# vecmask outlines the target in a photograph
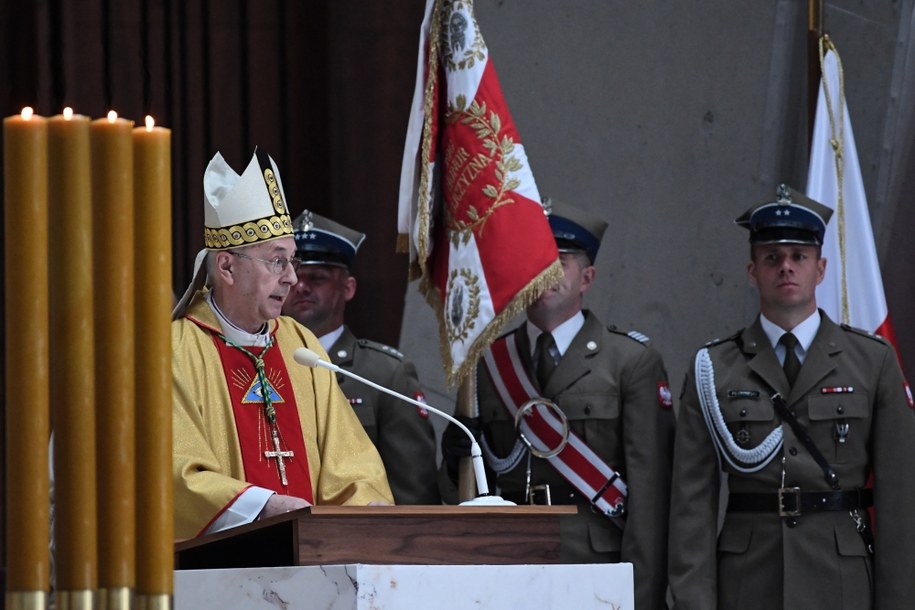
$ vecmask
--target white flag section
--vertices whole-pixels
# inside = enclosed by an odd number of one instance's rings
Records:
[[[882,335],[896,345],[890,322],[855,142],[841,79],[841,62],[834,50],[828,50],[823,61],[823,74],[819,91],[807,184],[807,195],[834,210],[833,221],[827,226],[822,253],[827,260],[826,276],[816,292],[817,304],[835,321]]]

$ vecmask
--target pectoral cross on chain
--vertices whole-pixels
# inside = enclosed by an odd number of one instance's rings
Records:
[[[267,459],[272,458],[276,459],[282,485],[284,486],[288,486],[285,463],[283,458],[291,458],[295,455],[293,451],[281,451],[280,443],[275,426],[272,430],[272,439],[275,451],[265,451],[264,454]]]

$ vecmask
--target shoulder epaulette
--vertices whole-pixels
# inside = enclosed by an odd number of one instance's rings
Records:
[[[880,335],[870,332],[860,328],[854,327],[844,323],[840,324],[840,326],[843,330],[862,336],[866,337],[885,344],[888,344],[888,340],[884,337]]]
[[[374,350],[386,354],[399,360],[403,360],[405,355],[392,347],[378,342],[366,339],[358,339],[357,343],[360,347]]]
[[[608,325],[607,328],[610,332],[627,337],[642,344],[647,345],[650,341],[649,337],[640,332],[633,330],[627,332],[617,328],[616,326]]]
[[[743,333],[744,329],[740,329],[735,333],[729,336],[722,338],[717,338],[710,341],[705,344],[704,347],[710,347],[724,343],[732,341],[737,341],[742,333]]]

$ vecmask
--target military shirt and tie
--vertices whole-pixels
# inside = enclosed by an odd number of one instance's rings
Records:
[[[625,561],[634,563],[637,608],[662,608],[666,586],[666,541],[674,418],[664,366],[659,353],[641,340],[603,324],[591,312],[585,312],[577,317],[580,328],[563,337],[561,327],[538,341],[538,331],[527,322],[513,331],[519,350],[544,397],[554,401],[568,418],[571,429],[607,463],[622,475],[629,487],[625,523],[595,512],[585,498],[544,459],[532,457],[520,446],[513,419],[502,403],[484,364],[477,369],[479,416],[484,435],[483,448],[491,478],[490,485],[499,495],[518,503],[545,503],[547,489],[551,503],[578,505],[578,514],[562,518],[560,560],[566,563]],[[514,465],[494,466],[494,462],[512,460]]]
[[[909,608],[915,600],[915,570],[911,558],[915,535],[911,512],[915,502],[915,486],[910,469],[915,462],[915,413],[893,349],[884,339],[834,323],[821,311],[810,318],[815,328],[811,343],[788,349],[774,327],[761,317],[747,330],[704,347],[687,377],[678,417],[671,510],[671,586],[676,608],[783,608],[814,609]],[[837,489],[829,481],[822,467],[794,429],[781,419],[770,397],[783,396],[789,410],[837,478]],[[727,478],[729,497],[719,498],[720,478]],[[871,524],[867,508],[873,496],[877,524]],[[722,529],[718,535],[719,507],[724,510]],[[869,536],[877,537],[873,554],[869,551]],[[873,491],[864,491],[873,473]]]
[[[671,504],[670,585],[675,609],[891,609],[911,608],[915,602],[915,565],[910,558],[915,547],[915,477],[911,476],[915,457],[915,405],[892,346],[885,339],[845,325],[838,326],[820,309],[787,333],[760,313],[753,325],[724,340],[714,341],[698,351],[686,378],[678,416]],[[751,207],[735,221],[749,230],[751,247],[792,244],[820,247],[833,210],[781,184],[776,199]],[[868,509],[873,504],[876,523],[871,524]]]

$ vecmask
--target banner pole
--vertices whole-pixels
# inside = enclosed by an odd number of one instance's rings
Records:
[[[457,415],[471,418],[476,416],[475,407],[475,401],[476,391],[474,374],[469,373],[459,385],[457,399]],[[477,492],[472,461],[470,457],[464,457],[459,460],[458,471],[458,487],[459,503],[475,498]]]

